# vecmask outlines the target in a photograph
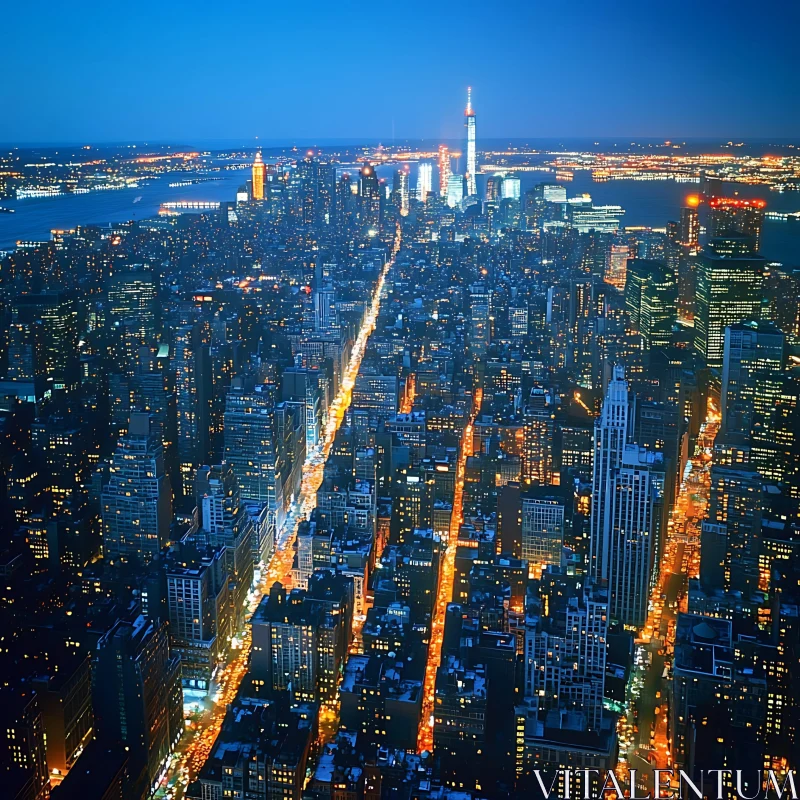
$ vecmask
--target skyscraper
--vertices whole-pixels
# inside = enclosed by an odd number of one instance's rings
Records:
[[[524,641],[524,700],[516,705],[515,763],[518,779],[529,780],[534,769],[551,776],[560,767],[570,768],[580,760],[581,768],[608,769],[616,760],[615,716],[603,708],[608,640],[608,602],[605,588],[551,568],[543,574],[538,593],[527,595]],[[566,794],[578,785],[577,771],[571,789],[559,789]],[[582,778],[589,784],[588,774]]]
[[[754,252],[752,238],[745,235],[732,234],[711,240],[700,258],[697,271],[697,287],[694,346],[696,352],[705,359],[707,366],[714,368],[722,368],[724,343],[724,331],[726,326],[744,321],[758,319],[760,315],[765,259]]]
[[[751,436],[751,459],[764,477],[782,482],[786,496],[796,499],[800,498],[800,377],[785,372],[781,374],[770,374],[766,381],[757,379],[754,401],[754,423]],[[766,383],[768,391],[762,390]]]
[[[366,410],[370,418],[380,421],[385,420],[398,412],[399,382],[396,375],[375,374],[367,370],[361,370],[357,376],[352,397],[352,410]]]
[[[524,427],[522,457],[522,481],[527,486],[532,484],[545,485],[554,484],[553,459],[553,441],[555,429],[554,415],[554,406],[550,393],[539,386],[533,386],[524,409],[523,423]]]
[[[3,794],[15,800],[46,800],[50,792],[50,786],[46,753],[46,733],[43,720],[42,699],[38,691],[22,690],[6,685],[0,693],[2,727],[0,731],[0,762],[3,768]]]
[[[314,328],[316,333],[329,334],[334,332],[338,325],[337,311],[335,302],[336,296],[334,287],[329,283],[314,290]]]
[[[624,367],[615,364],[612,379],[608,384],[600,416],[595,422],[595,452],[593,466],[593,481],[589,573],[598,581],[609,579],[611,566],[611,500],[614,489],[614,471],[621,465],[624,448],[628,442],[629,416],[628,384],[625,378]]]
[[[625,287],[625,300],[633,325],[641,333],[647,349],[668,343],[677,317],[677,288],[674,273],[668,266],[658,261],[639,259],[631,259],[628,263]]]
[[[253,525],[242,504],[239,485],[231,465],[205,466],[198,470],[195,485],[197,511],[200,527],[197,536],[199,542],[216,547],[225,546],[225,564],[231,585],[230,598],[234,624],[237,628],[243,623],[246,609],[247,596],[252,584],[254,567],[252,545]]]
[[[209,347],[204,341],[205,333],[201,324],[181,324],[175,331],[171,367],[174,371],[177,420],[177,454],[181,486],[175,488],[177,495],[187,497],[191,495],[191,485],[195,470],[209,459],[209,448],[212,377]]]
[[[442,764],[443,779],[446,784],[463,786],[470,791],[480,785],[481,776],[487,769],[485,764],[487,744],[486,724],[487,712],[487,685],[484,665],[476,665],[470,668],[453,656],[449,656],[447,662],[438,669],[436,681],[436,696],[433,737],[435,751]]]
[[[98,738],[104,741],[118,741],[126,746],[134,780],[141,782],[138,796],[147,796],[183,730],[183,701],[180,658],[170,653],[166,623],[141,616],[132,621],[120,620],[98,641],[92,672],[95,714]]]
[[[699,238],[700,226],[698,208],[702,199],[697,195],[690,195],[686,200],[686,205],[681,210],[678,238],[679,250],[678,254],[677,275],[680,315],[688,319],[693,319],[695,313],[697,270],[697,256],[699,248]]]
[[[309,590],[295,589],[289,592],[279,583],[274,583],[263,597],[251,620],[254,649],[251,669],[254,677],[265,681],[267,695],[288,691],[297,699],[331,701],[336,697],[341,664],[347,651],[350,617],[352,610],[348,596],[349,580],[326,570],[317,570],[309,581]]]
[[[698,206],[700,202],[700,198],[696,195],[690,195],[686,201],[686,206],[681,208],[680,221],[680,242],[685,248],[696,249],[698,244],[700,227],[699,222]]]
[[[78,305],[72,294],[62,291],[43,291],[45,292],[19,295],[11,303],[12,322],[31,331],[32,327],[39,329],[37,346],[26,351],[33,355],[32,364],[35,373],[44,372],[48,390],[64,389],[75,385],[79,377],[79,352],[78,348],[79,332]]]
[[[484,356],[491,338],[490,318],[491,314],[491,290],[487,288],[486,283],[476,283],[469,286],[470,298],[470,318],[469,341],[470,352],[477,358]]]
[[[760,474],[748,465],[739,466],[715,464],[711,470],[709,517],[701,523],[700,580],[704,590],[708,592],[719,590],[739,592],[748,598],[759,586],[759,567],[758,562],[762,533],[762,479]]]
[[[511,175],[512,176],[507,175],[502,179],[501,192],[502,199],[520,200],[521,194],[521,181],[517,176]]]
[[[462,175],[458,174],[451,174],[448,180],[446,201],[448,206],[452,208],[459,206],[464,196],[464,179]]]
[[[783,333],[770,323],[751,321],[731,325],[725,328],[722,372],[721,407],[722,417],[720,431],[723,435],[738,434],[749,437],[753,428],[757,395],[763,397],[770,392],[770,383],[776,392],[781,383],[781,371],[783,366],[785,337]]]
[[[664,471],[663,454],[630,444],[624,447],[620,467],[611,470],[610,483],[611,492],[605,503],[609,511],[604,532],[609,552],[609,610],[611,618],[629,627],[640,628],[645,622],[651,584],[654,576],[655,562],[661,544],[660,511],[663,503]]]
[[[448,192],[448,186],[451,174],[451,163],[449,149],[447,145],[441,144],[439,148],[438,164],[439,170],[439,193],[441,197],[446,197]]]
[[[322,394],[320,390],[320,371],[316,369],[309,369],[302,367],[289,367],[284,372],[282,378],[282,400],[299,404],[298,409],[305,422],[305,437],[307,449],[312,449],[318,444],[322,417]]]
[[[380,184],[377,175],[373,166],[368,163],[360,170],[359,191],[361,203],[360,213],[362,227],[368,231],[378,232],[380,225],[381,209]]]
[[[618,205],[606,205],[598,206],[593,204],[590,195],[585,195],[577,198],[570,198],[566,206],[569,218],[573,226],[582,234],[592,231],[599,233],[615,233],[621,228],[621,219],[625,213],[624,209]]]
[[[476,116],[472,107],[471,96],[471,87],[468,88],[467,103],[465,114],[465,126],[467,130],[467,151],[466,170],[467,196],[473,196],[477,195],[476,181],[476,172],[477,168],[476,159]]]
[[[496,202],[500,200],[500,196],[503,176],[503,172],[497,172],[487,177],[485,189],[485,200],[488,202]]]
[[[710,212],[710,238],[723,237],[731,233],[737,233],[752,237],[754,241],[754,251],[758,252],[760,248],[761,233],[763,225],[766,202],[759,199],[751,200],[735,198],[712,197],[709,202]]]
[[[523,560],[527,562],[529,576],[538,579],[546,568],[551,565],[560,567],[564,540],[564,527],[565,505],[563,500],[544,489],[530,491],[522,495],[521,552]]]
[[[524,694],[526,698],[537,698],[538,711],[546,713],[552,709],[577,711],[583,718],[583,730],[596,731],[600,728],[603,712],[608,622],[608,603],[605,591],[592,582],[565,575],[555,568],[543,574],[538,598],[530,596],[526,616],[524,650]]]
[[[239,797],[256,797],[272,799],[302,797],[307,779],[307,764],[311,764],[312,743],[315,737],[316,719],[309,714],[307,706],[291,706],[284,700],[274,701],[240,696],[230,704],[219,734],[198,776],[202,796],[208,798]]]
[[[431,163],[424,162],[419,164],[418,168],[416,194],[417,200],[424,203],[427,199],[428,195],[432,190],[432,179],[433,167]]]
[[[264,200],[266,168],[262,158],[261,151],[257,151],[254,162],[252,166],[252,200]]]
[[[149,414],[132,413],[127,434],[121,437],[111,462],[109,480],[102,490],[102,518],[105,556],[111,559],[150,561],[168,541],[172,514],[172,493],[169,479],[165,472],[162,443],[151,431]]]
[[[230,632],[230,613],[228,597],[228,575],[224,565],[224,547],[210,548],[202,552],[190,547],[181,547],[178,558],[171,559],[167,567],[167,600],[170,626],[169,630],[172,649],[181,659],[183,685],[190,688],[207,690],[218,663],[224,659],[228,651]]]
[[[528,303],[523,299],[516,299],[508,310],[508,316],[509,328],[512,341],[516,344],[521,344],[528,335],[531,315]]]
[[[113,321],[121,323],[131,318],[134,322],[135,330],[139,333],[142,344],[150,344],[155,333],[156,319],[156,303],[158,280],[148,265],[136,265],[127,270],[117,272],[108,279],[107,286],[108,312]]]
[[[277,450],[274,429],[275,386],[255,384],[242,378],[234,378],[228,393],[224,418],[225,441],[224,448],[224,461],[232,466],[239,483],[243,500],[268,504],[273,526],[278,507],[283,505],[277,501],[276,489],[279,482],[276,478]]]
[[[626,244],[611,244],[608,263],[604,278],[605,282],[613,286],[619,290],[624,292],[627,276],[627,267],[630,253]]]
[[[7,363],[7,370],[4,381],[4,394],[12,395],[22,402],[36,402],[44,396],[47,375],[43,351],[44,330],[41,321],[27,322],[13,316],[8,328],[6,353]]]
[[[107,286],[108,311],[111,322],[121,330],[126,366],[130,373],[134,370],[140,347],[156,344],[157,322],[157,300],[158,282],[153,272],[145,265],[138,265],[128,270],[117,272],[109,278]]]
[[[406,216],[409,210],[410,194],[410,178],[408,166],[406,164],[403,168],[399,169],[395,172],[393,190],[395,202],[397,205],[402,216]]]

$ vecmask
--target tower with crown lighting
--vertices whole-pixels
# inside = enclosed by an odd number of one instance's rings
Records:
[[[264,200],[264,195],[266,168],[262,158],[262,154],[259,150],[256,154],[254,162],[252,166],[252,200]]]

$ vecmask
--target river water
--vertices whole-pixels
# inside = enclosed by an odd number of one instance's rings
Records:
[[[12,249],[17,241],[45,241],[50,239],[50,231],[54,229],[69,229],[80,225],[145,219],[156,215],[162,202],[187,200],[210,201],[234,201],[237,189],[249,178],[249,169],[219,172],[220,179],[179,187],[170,187],[169,183],[203,176],[197,176],[176,173],[148,180],[147,184],[138,187],[92,192],[77,195],[69,194],[52,197],[0,201],[0,206],[14,209],[15,213],[0,213],[0,249]]]

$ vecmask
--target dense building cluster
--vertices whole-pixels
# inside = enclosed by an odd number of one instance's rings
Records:
[[[217,211],[79,229],[38,248],[17,249],[0,264],[0,436],[2,737],[0,743],[4,797],[26,799],[189,797],[199,800],[352,800],[521,797],[538,790],[534,769],[595,785],[603,771],[624,764],[639,769],[641,789],[652,785],[646,770],[675,764],[693,775],[720,765],[783,771],[799,766],[798,718],[800,461],[800,277],[759,254],[763,205],[709,195],[691,199],[662,230],[621,228],[622,208],[571,197],[558,183],[539,183],[523,193],[519,177],[500,171],[476,182],[476,114],[467,106],[467,171],[458,175],[446,146],[419,164],[414,188],[409,167],[347,166],[314,151],[278,166],[258,152],[247,184]]]

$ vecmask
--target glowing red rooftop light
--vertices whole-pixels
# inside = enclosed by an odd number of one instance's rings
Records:
[[[709,201],[709,205],[713,208],[753,208],[762,209],[766,207],[767,203],[761,199],[746,199],[734,198],[714,197]]]

